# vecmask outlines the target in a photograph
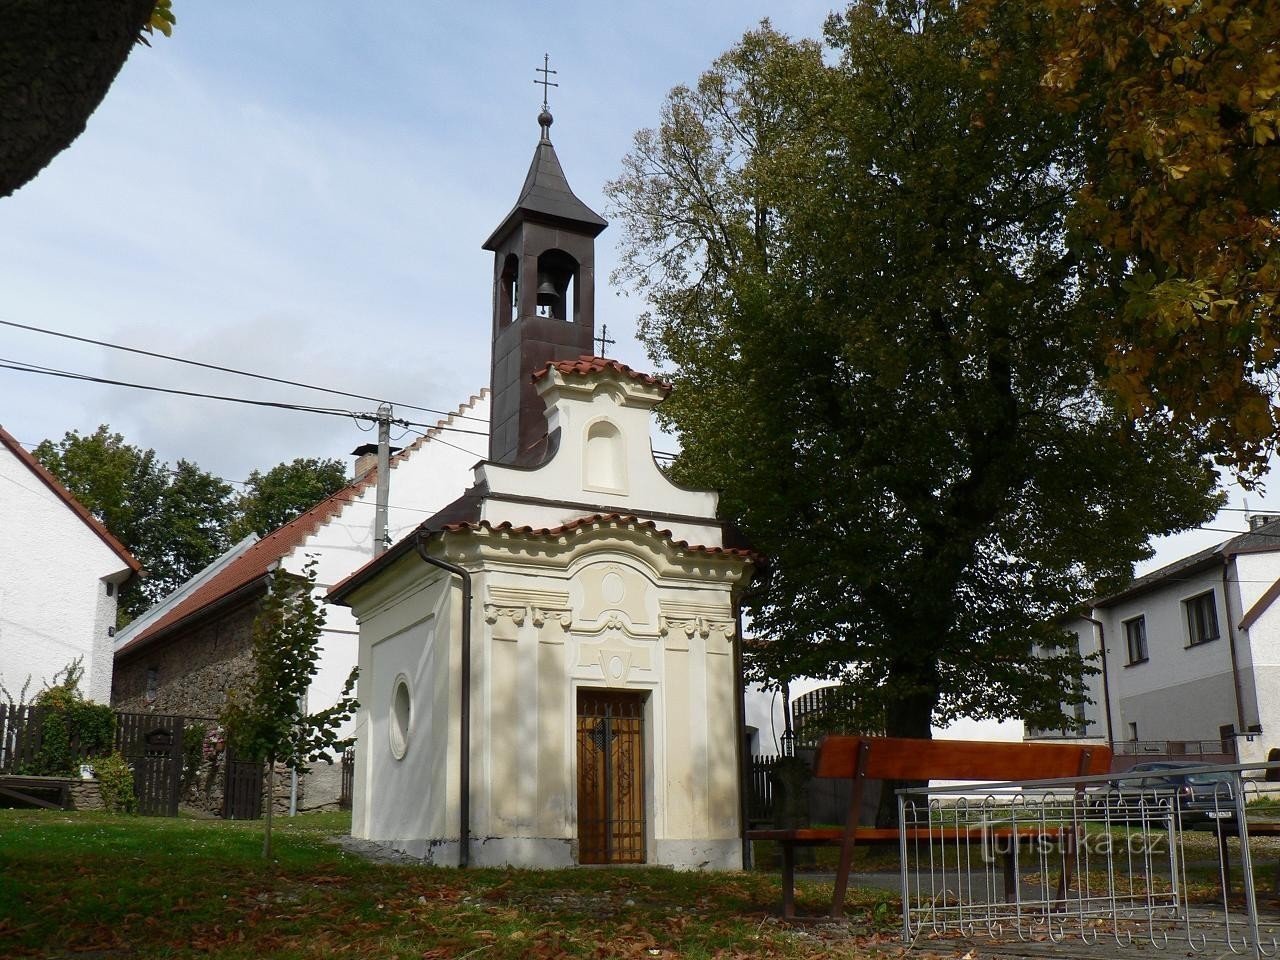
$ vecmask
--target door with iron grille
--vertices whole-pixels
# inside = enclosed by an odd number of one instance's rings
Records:
[[[645,847],[644,742],[643,719],[645,694],[580,689],[577,704],[578,810],[579,862],[585,864],[626,863],[645,863]]]

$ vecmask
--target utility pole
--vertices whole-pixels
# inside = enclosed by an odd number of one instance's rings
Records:
[[[388,545],[388,517],[390,454],[390,428],[392,416],[392,407],[388,404],[380,404],[377,413],[378,432],[377,475],[373,554],[377,556],[386,550]]]

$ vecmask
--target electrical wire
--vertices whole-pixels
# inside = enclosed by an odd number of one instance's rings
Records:
[[[406,429],[402,436],[412,433],[427,441],[439,443],[481,460],[484,456],[451,443],[439,437],[416,430]],[[441,508],[424,508],[388,503],[388,509],[432,515]],[[212,479],[228,485],[247,488],[252,486],[248,480],[234,480],[209,474]],[[339,502],[350,504],[358,502],[363,498],[359,495],[341,497],[335,496],[338,491],[323,499],[335,499]],[[38,444],[18,440],[21,445],[33,450]],[[180,476],[180,471],[168,467],[164,472],[173,476]],[[16,485],[25,486],[15,481],[9,480]],[[321,500],[306,509],[310,509],[317,505]],[[23,487],[33,493],[38,491]],[[0,479],[11,479],[1,476]]]
[[[211,399],[257,406],[344,417],[350,416],[352,412],[334,408],[327,408],[271,401],[258,400],[141,384],[82,374],[0,358],[0,369],[7,369],[19,372],[32,373],[67,379],[117,386],[182,396]]]
[[[329,408],[300,404],[260,400],[130,382],[72,372],[0,357],[0,369],[50,376],[67,379],[196,398],[209,399],[255,406],[375,421],[379,419],[376,414],[359,413],[339,408]],[[440,430],[487,437],[488,431],[397,419],[390,421],[404,427],[421,427],[431,430]]]
[[[384,399],[282,378],[275,377],[123,345],[7,320],[0,319],[0,325],[112,349],[250,378],[378,403],[391,403]],[[445,416],[453,416],[478,422],[489,422],[482,418],[405,403],[392,403],[392,406]]]
[[[429,441],[437,442],[466,454],[473,456],[480,460],[486,459],[485,455],[479,454],[449,442],[437,436],[433,436],[428,433],[415,430],[408,430],[405,432],[412,432]]]

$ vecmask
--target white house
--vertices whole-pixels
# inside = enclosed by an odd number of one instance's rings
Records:
[[[274,569],[300,574],[310,558],[317,559],[317,597],[373,557],[377,477],[376,457],[366,455],[356,465],[357,475],[349,485],[267,536],[247,538],[125,629],[115,639],[116,676],[111,701],[118,708],[216,719],[225,704],[228,690],[244,679],[251,668],[250,643],[252,621]],[[466,448],[487,432],[489,396],[482,391],[390,459],[387,537],[400,539],[455,496],[468,479],[480,452]],[[319,669],[308,694],[308,709],[319,710],[335,703],[356,660],[356,625],[346,608],[328,606]],[[335,769],[319,765],[304,790],[304,807],[325,805],[337,800],[339,786]],[[341,735],[356,732],[351,725]]]
[[[1117,753],[1128,756],[1186,756],[1245,762],[1264,760],[1269,748],[1280,745],[1280,604],[1280,519],[1269,516],[1250,517],[1251,530],[1136,579],[1124,590],[1093,602],[1090,609],[1067,623],[1085,657],[1093,655],[1100,672],[1091,679],[1090,703],[1078,711],[1079,724],[1064,731],[1027,731],[1032,739],[1064,738],[1113,743]]]
[[[71,493],[0,426],[0,681],[16,700],[29,677],[28,699],[71,661],[81,658],[84,671],[80,689],[88,699],[106,704],[109,698],[112,678],[112,636],[115,631],[118,589],[141,571],[139,563],[119,541],[73,497]]]

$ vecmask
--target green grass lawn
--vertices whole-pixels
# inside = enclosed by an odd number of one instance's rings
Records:
[[[325,839],[349,829],[346,814],[313,814],[277,821],[274,860],[261,860],[261,824],[38,811],[0,811],[0,957],[173,958],[431,958],[656,957],[861,957],[896,947],[897,899],[874,890],[851,892],[848,926],[789,926],[777,920],[778,878],[761,873],[701,874],[658,869],[468,870],[377,864],[343,852]],[[829,903],[830,886],[801,884],[801,907],[817,914]]]

